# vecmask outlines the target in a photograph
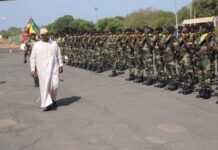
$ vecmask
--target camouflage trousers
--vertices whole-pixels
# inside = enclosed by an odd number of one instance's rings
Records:
[[[152,55],[149,57],[147,57],[143,60],[145,60],[144,63],[144,76],[149,77],[155,76],[154,75],[154,69],[153,64]]]
[[[139,77],[143,77],[144,75],[144,71],[145,67],[144,63],[144,59],[141,57],[142,58],[137,58],[136,60],[136,64],[135,75]]]
[[[128,61],[127,66],[128,64],[128,70],[130,75],[135,75],[136,69],[136,63],[134,58],[129,58]]]
[[[165,66],[165,71],[168,79],[175,79],[177,76],[177,74],[176,69],[177,71],[176,67],[176,63],[174,62],[167,62]]]

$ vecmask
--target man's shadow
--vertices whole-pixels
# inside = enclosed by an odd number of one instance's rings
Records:
[[[79,96],[73,96],[71,97],[63,98],[56,101],[56,102],[58,106],[58,107],[67,106],[73,103],[77,102],[82,98]]]

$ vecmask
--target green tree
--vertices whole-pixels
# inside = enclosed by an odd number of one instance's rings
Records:
[[[202,17],[217,16],[218,14],[218,0],[195,0],[193,3],[193,17]],[[179,21],[181,22],[185,19],[191,18],[190,17],[190,5],[192,4],[190,4],[186,6],[181,9],[178,14],[179,14]]]
[[[140,10],[136,12],[129,14],[126,18],[124,22],[125,29],[126,28],[144,28],[145,26],[158,27],[167,26],[171,26],[175,25],[175,15],[171,12],[159,10],[154,10],[150,8],[148,8],[144,10]]]
[[[179,22],[181,22],[186,19],[190,18],[190,9],[187,7],[183,7],[178,13],[178,18]]]
[[[128,15],[127,16],[124,21],[124,27],[127,28],[140,28],[138,27],[142,28],[148,25],[148,21],[146,20],[147,18],[146,14],[144,10],[139,10],[141,11],[134,12]]]
[[[48,29],[51,31],[49,32],[56,33],[60,31],[65,28],[69,28],[73,26],[74,19],[73,16],[69,15],[64,15],[66,16],[61,17],[54,21],[54,23],[48,25]]]
[[[78,19],[74,20],[71,27],[76,30],[81,31],[91,31],[95,30],[95,25],[91,22],[81,19]]]
[[[196,16],[199,17],[215,16],[218,15],[218,0],[196,0],[193,5],[194,5],[194,11],[196,12]]]
[[[1,31],[0,34],[5,38],[12,37],[13,36],[17,36],[21,34],[21,28],[13,27],[12,27],[7,30]]]
[[[81,31],[91,31],[95,29],[95,25],[91,22],[81,19],[74,19],[74,17],[69,15],[67,15],[62,17],[61,17],[56,20],[52,23],[47,25],[48,30],[52,33],[57,33],[65,29],[66,28],[70,28],[74,30]]]
[[[97,24],[96,22],[96,27],[98,31],[117,31],[123,29],[123,22],[124,18],[122,17],[116,17],[112,18],[106,18],[98,20]]]
[[[148,24],[153,27],[162,27],[175,26],[175,14],[171,12],[159,10],[155,11],[152,13],[149,14],[153,17],[151,18],[153,18],[151,22],[149,23]],[[147,14],[147,20],[149,16]]]

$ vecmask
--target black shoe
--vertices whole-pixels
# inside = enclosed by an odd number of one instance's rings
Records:
[[[53,110],[52,109],[52,106],[51,105],[43,109],[44,112],[49,111]]]
[[[52,100],[53,102],[53,106],[57,108],[57,106],[58,106],[56,101]]]
[[[44,112],[49,111],[56,110],[57,107],[54,106],[54,103],[50,105],[43,109]]]

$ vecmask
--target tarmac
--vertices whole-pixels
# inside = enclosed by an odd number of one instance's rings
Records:
[[[152,87],[145,86],[131,82],[125,81],[126,74],[113,78],[108,77],[110,72],[99,74],[84,70],[67,66],[64,67],[64,73],[61,77],[60,89],[58,99],[58,110],[44,113],[39,107],[39,89],[33,86],[33,81],[30,75],[30,68],[28,64],[23,64],[23,55],[14,51],[4,50],[4,53],[0,51],[0,146],[0,150],[218,150],[218,105],[216,105],[217,96],[208,100],[204,100],[195,98],[196,94],[185,96],[178,93]]]

